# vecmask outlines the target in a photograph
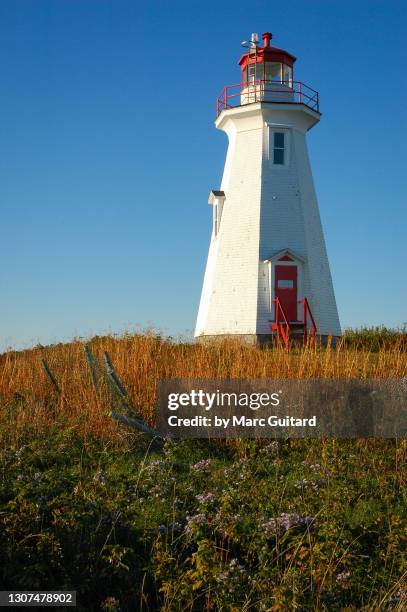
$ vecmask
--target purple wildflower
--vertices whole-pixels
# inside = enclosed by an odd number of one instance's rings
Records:
[[[297,480],[294,485],[297,489],[304,489],[309,488],[313,490],[311,491],[317,492],[324,486],[325,486],[327,482],[325,479],[321,479],[318,481],[313,480],[309,480],[305,478],[301,480]]]
[[[185,530],[186,534],[189,536],[193,535],[195,527],[198,526],[203,526],[207,524],[207,518],[205,514],[201,513],[200,513],[193,516],[187,516],[187,524]]]
[[[302,527],[309,528],[315,519],[307,516],[305,517],[295,513],[282,513],[277,517],[262,521],[261,528],[269,535],[274,535],[281,531],[285,532],[294,527]]]
[[[243,565],[239,564],[238,560],[234,558],[229,563],[218,575],[216,579],[219,584],[222,591],[224,592],[233,593],[236,589],[240,587],[242,580],[246,574],[246,570]]]
[[[342,587],[340,588],[348,588],[348,583],[351,577],[351,572],[347,571],[346,572],[342,572],[337,574],[336,578],[336,582]]]
[[[208,493],[200,494],[196,496],[196,498],[201,505],[210,505],[214,504],[215,500],[215,495],[209,492]]]
[[[210,469],[212,465],[212,460],[210,459],[204,459],[191,466],[191,469],[196,472],[207,473],[209,473]]]

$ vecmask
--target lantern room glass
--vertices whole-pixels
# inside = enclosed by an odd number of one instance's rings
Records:
[[[244,72],[244,76],[246,84],[252,84],[258,81],[263,79],[263,64],[258,62],[256,63],[249,64],[248,68]]]
[[[291,88],[293,83],[292,78],[292,67],[283,64],[283,84]]]
[[[265,74],[264,78],[266,82],[270,82],[282,84],[289,87],[292,87],[292,67],[278,62],[265,62]]]
[[[265,81],[279,83],[281,83],[282,77],[282,64],[275,62],[265,62]]]

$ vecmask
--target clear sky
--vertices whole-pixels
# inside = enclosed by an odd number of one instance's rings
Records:
[[[220,184],[227,142],[225,135],[213,127],[215,100],[222,86],[239,81],[240,42],[254,32],[272,31],[274,43],[297,56],[295,77],[320,91],[322,120],[309,134],[310,154],[342,326],[377,325],[399,326],[407,321],[407,201],[406,189],[407,15],[405,0],[222,1],[50,0],[1,0],[0,5],[0,125],[1,289],[0,349],[45,343],[151,325],[170,335],[193,334],[212,223],[207,193]]]

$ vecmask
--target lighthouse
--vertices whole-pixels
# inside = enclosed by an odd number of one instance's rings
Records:
[[[319,93],[308,85],[294,79],[294,65],[296,58],[290,53],[271,44],[272,34],[265,32],[259,44],[257,33],[252,35],[240,60],[241,78],[240,83],[224,87],[216,102],[216,128],[225,132],[229,140],[221,186],[210,191],[209,200],[213,215],[212,231],[195,332],[196,339],[208,340],[232,336],[260,344],[268,343],[273,338],[288,344],[293,337],[305,339],[311,335],[323,339],[340,336],[341,331],[323,232],[307,148],[306,134],[321,119]]]

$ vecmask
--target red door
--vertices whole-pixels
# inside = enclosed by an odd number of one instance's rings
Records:
[[[283,265],[275,265],[275,297],[279,299],[285,311],[288,321],[297,321],[297,266],[293,265],[281,266]]]

